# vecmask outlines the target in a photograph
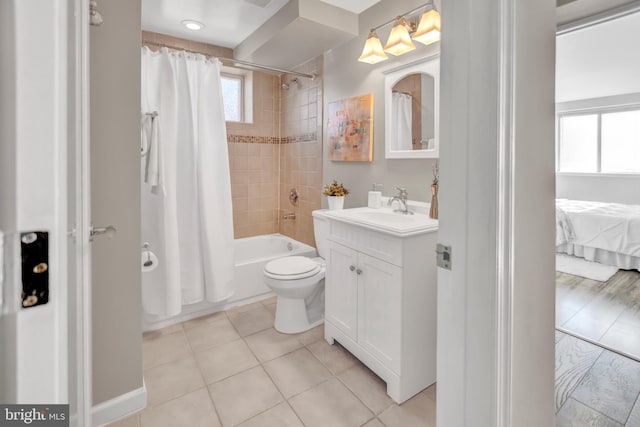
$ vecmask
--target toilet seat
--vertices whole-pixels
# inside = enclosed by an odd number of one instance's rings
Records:
[[[282,281],[305,279],[316,275],[322,270],[322,266],[318,262],[307,257],[299,256],[289,256],[270,261],[264,268],[264,272],[266,276],[277,280],[284,280]]]

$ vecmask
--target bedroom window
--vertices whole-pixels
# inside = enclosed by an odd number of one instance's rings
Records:
[[[252,75],[251,71],[242,70],[229,67],[222,67],[221,77],[222,93],[225,117],[225,121],[251,123],[252,121]]]
[[[624,110],[607,109],[595,112],[583,113],[566,113],[558,115],[558,172],[578,173],[631,174],[640,174],[640,109]]]

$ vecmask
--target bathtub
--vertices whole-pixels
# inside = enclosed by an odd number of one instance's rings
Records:
[[[198,317],[264,299],[273,295],[270,289],[264,284],[263,275],[264,266],[271,260],[285,256],[297,255],[311,257],[317,256],[316,249],[310,246],[280,234],[272,234],[239,239],[234,240],[235,263],[234,286],[235,292],[226,302],[214,303],[205,301],[183,306],[182,312],[178,316],[167,317],[144,314],[143,319],[143,331],[149,331],[158,329]]]

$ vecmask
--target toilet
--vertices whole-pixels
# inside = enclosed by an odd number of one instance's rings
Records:
[[[290,334],[303,332],[323,323],[324,319],[324,295],[325,261],[329,223],[326,219],[314,213],[313,217],[315,238],[319,257],[314,258],[299,256],[292,256],[275,259],[266,264],[264,271],[265,284],[277,295],[277,303],[274,327],[277,331]]]

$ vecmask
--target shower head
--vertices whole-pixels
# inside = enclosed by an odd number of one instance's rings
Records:
[[[298,78],[294,78],[288,83],[284,83],[281,85],[282,89],[287,90],[291,89],[290,88],[290,85],[299,83],[298,82]]]
[[[95,0],[91,0],[89,4],[90,6],[90,25],[94,26],[98,26],[102,25],[104,21],[102,16],[100,12],[98,11],[97,6],[97,1]]]

